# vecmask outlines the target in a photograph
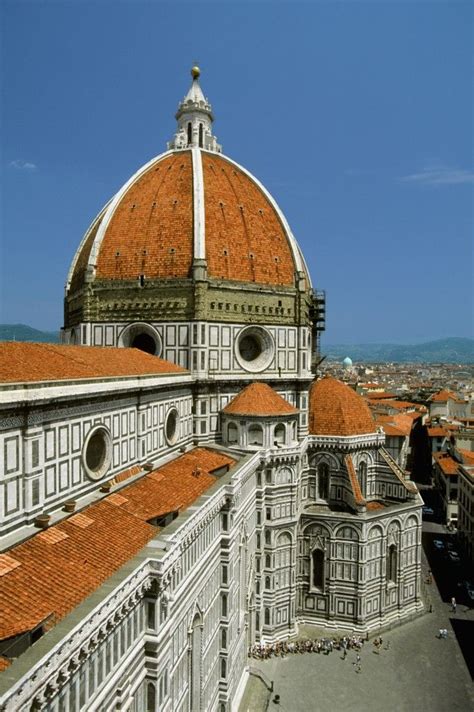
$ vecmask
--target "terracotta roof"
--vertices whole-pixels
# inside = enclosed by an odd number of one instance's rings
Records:
[[[397,400],[393,400],[389,399],[383,404],[398,410],[402,410],[410,408],[411,409],[415,409],[419,411],[427,411],[426,407],[419,404],[414,403],[406,401]]]
[[[267,284],[294,285],[295,267],[287,235],[274,208],[257,184],[235,166],[217,154],[203,153],[202,157],[204,179],[206,242],[206,253],[209,275],[218,278]]]
[[[431,396],[430,401],[435,402],[447,402],[449,399],[454,400],[458,400],[457,395],[451,391],[446,389],[442,389],[442,390]]]
[[[391,415],[379,415],[375,418],[378,425],[379,423],[387,435],[400,436],[406,437],[410,435],[413,424],[413,418],[405,414],[397,414]]]
[[[96,259],[96,279],[117,280],[135,280],[142,274],[148,279],[187,278],[191,276],[194,247],[194,195],[192,158],[190,149],[159,156],[133,180],[113,208],[102,210],[91,226],[77,254],[70,287],[71,293],[82,285],[95,238],[104,222],[105,230]],[[288,236],[275,208],[257,183],[238,167],[219,154],[202,152],[206,255],[209,276],[219,279],[291,286],[295,285],[295,266]]]
[[[366,506],[367,510],[379,510],[385,508],[385,506],[383,503],[376,501],[370,501],[372,502],[367,502]]]
[[[459,448],[457,448],[457,450],[461,455],[463,463],[463,464],[470,465],[474,465],[474,452],[465,449]]]
[[[256,382],[249,385],[237,394],[223,410],[223,413],[239,415],[266,416],[278,416],[298,413],[298,410],[272,389],[268,384]]]
[[[371,400],[387,400],[391,399],[396,398],[396,394],[388,392],[366,392],[365,397]]]
[[[433,457],[436,463],[442,471],[444,475],[449,476],[458,474],[458,468],[459,464],[453,459],[449,453],[443,452],[433,453]]]
[[[0,656],[0,672],[6,669],[11,665],[11,661],[9,659],[2,656]]]
[[[375,421],[365,400],[347,385],[329,376],[325,376],[311,385],[309,400],[309,433],[319,435],[326,435],[347,436],[372,433],[376,431]]]
[[[355,501],[357,505],[365,505],[366,503],[361,491],[359,481],[356,474],[355,469],[351,455],[346,455],[344,459],[345,459],[346,468],[348,472],[352,491]]]
[[[447,437],[449,433],[446,429],[440,426],[435,426],[431,427],[427,428],[428,437]]]
[[[182,367],[134,348],[97,347],[21,342],[0,342],[0,382],[27,382],[121,377],[186,372]]]
[[[147,544],[160,530],[146,521],[165,512],[185,509],[218,479],[211,473],[221,467],[234,464],[235,460],[222,453],[203,448],[198,448],[157,469],[141,480],[122,489],[45,531],[14,547],[0,557],[0,639],[5,639],[32,629],[51,616],[53,623],[61,619]]]

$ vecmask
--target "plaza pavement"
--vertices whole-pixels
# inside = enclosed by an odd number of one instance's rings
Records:
[[[404,625],[382,633],[384,644],[380,654],[374,653],[373,638],[363,646],[361,653],[361,672],[357,673],[354,664],[356,653],[351,650],[344,661],[341,652],[334,651],[328,655],[314,653],[294,654],[281,658],[264,661],[249,659],[249,666],[260,669],[268,680],[273,681],[274,686],[272,695],[259,679],[251,675],[239,707],[239,712],[364,712],[474,712],[474,698],[472,680],[451,625],[451,618],[462,620],[467,624],[474,625],[474,610],[459,606],[455,616],[451,613],[450,607],[441,599],[435,580],[427,589],[434,610]],[[323,637],[323,631],[305,626],[298,637]],[[439,628],[448,628],[447,640],[436,638]],[[427,574],[428,564],[423,555],[423,568]],[[275,702],[275,694],[280,696],[279,703]],[[387,651],[387,640],[391,645]]]

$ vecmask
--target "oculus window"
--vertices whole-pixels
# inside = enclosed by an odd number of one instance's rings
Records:
[[[237,360],[241,367],[250,372],[259,372],[267,368],[273,360],[275,348],[272,336],[267,330],[261,327],[253,326],[244,329],[240,332],[235,345],[235,353]]]
[[[111,465],[111,455],[112,451],[111,442],[111,437],[108,429],[103,426],[98,426],[90,431],[85,441],[82,454],[82,459],[85,471],[88,477],[93,480],[98,480],[105,476]]]

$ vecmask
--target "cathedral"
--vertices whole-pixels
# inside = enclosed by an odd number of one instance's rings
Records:
[[[316,377],[325,312],[325,293],[313,287],[305,260],[282,210],[258,179],[224,153],[213,131],[213,110],[201,89],[199,68],[193,66],[191,87],[178,107],[176,132],[166,151],[139,168],[98,214],[80,243],[66,279],[62,344],[0,343],[1,530],[0,585],[0,711],[103,712],[229,712],[237,710],[248,678],[248,647],[257,641],[275,641],[298,635],[301,624],[366,635],[396,625],[421,613],[421,498],[416,487],[390,455],[363,398],[333,377]]]

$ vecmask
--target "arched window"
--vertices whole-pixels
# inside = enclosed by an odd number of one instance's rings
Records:
[[[199,147],[203,148],[203,126],[201,122],[199,125]]]
[[[265,579],[265,589],[269,590],[271,587],[271,580],[270,576],[266,576]]]
[[[366,462],[362,461],[359,465],[358,470],[358,475],[360,487],[363,496],[366,497],[367,491],[367,466]]]
[[[320,549],[315,549],[312,553],[311,561],[312,567],[311,565],[312,570],[311,575],[312,586],[318,588],[323,588],[324,580],[324,551]]]
[[[227,430],[227,435],[228,443],[236,443],[238,440],[238,429],[236,424],[234,423],[229,423]]]
[[[187,127],[187,135],[188,145],[191,145],[192,141],[192,126],[191,122],[188,122]]]
[[[283,445],[285,444],[286,436],[286,429],[284,424],[277,424],[274,430],[274,444],[279,445]]]
[[[265,608],[264,611],[264,625],[270,625],[270,610],[269,608]]]
[[[261,426],[256,424],[250,426],[248,430],[248,439],[249,445],[263,445],[263,431]]]
[[[386,577],[388,581],[395,583],[397,576],[397,551],[396,546],[393,544],[388,547],[387,558],[387,568]]]
[[[196,614],[192,623],[191,644],[191,683],[190,687],[191,697],[191,709],[200,709],[201,699],[201,671],[202,649],[202,630],[200,616]]]
[[[148,683],[147,688],[147,697],[146,708],[147,712],[155,712],[156,708],[156,689],[154,683]]]
[[[329,496],[329,467],[327,463],[320,463],[318,467],[318,498],[327,500]]]

